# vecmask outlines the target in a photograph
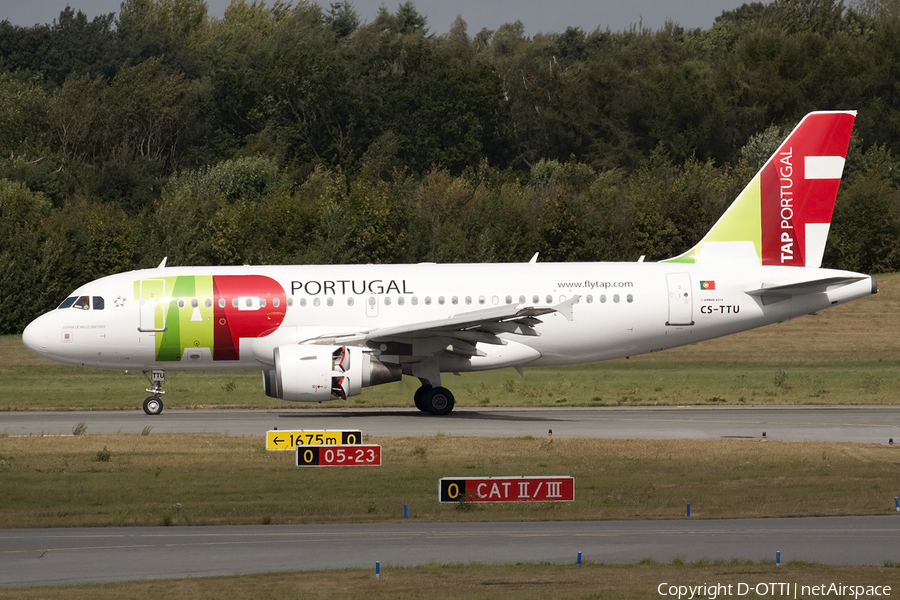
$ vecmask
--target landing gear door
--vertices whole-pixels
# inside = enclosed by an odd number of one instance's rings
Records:
[[[692,300],[691,279],[689,273],[670,273],[666,275],[668,292],[668,317],[667,326],[689,326],[694,324],[692,313]]]
[[[139,332],[166,332],[165,319],[165,279],[149,279],[140,281],[140,315]]]

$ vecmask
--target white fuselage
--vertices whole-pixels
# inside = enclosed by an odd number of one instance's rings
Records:
[[[842,271],[788,267],[645,263],[520,263],[514,264],[451,264],[315,266],[178,267],[127,272],[96,280],[74,291],[71,298],[100,299],[99,306],[61,308],[41,316],[25,329],[24,344],[39,354],[63,363],[98,368],[151,370],[272,369],[275,347],[298,344],[312,339],[425,322],[438,322],[461,314],[506,305],[523,307],[556,306],[578,296],[570,320],[558,312],[542,315],[533,335],[498,334],[507,345],[479,346],[485,356],[442,360],[440,371],[468,371],[510,366],[566,365],[630,356],[689,344],[797,317],[873,293],[875,284],[870,277]],[[829,290],[766,302],[748,292],[762,288],[851,275],[860,280]],[[443,343],[439,335],[409,337],[411,354],[429,354]],[[376,342],[369,347],[393,361],[393,350]],[[242,278],[255,277],[253,290],[241,291]],[[232,327],[225,348],[218,327]],[[247,317],[242,330],[233,326]]]

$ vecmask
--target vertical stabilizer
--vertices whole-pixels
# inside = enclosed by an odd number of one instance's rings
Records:
[[[737,255],[752,256],[749,250],[751,242],[758,264],[767,265],[820,267],[855,117],[856,111],[811,112],[801,121],[702,240],[688,252],[663,262],[694,263],[715,260],[726,260]]]

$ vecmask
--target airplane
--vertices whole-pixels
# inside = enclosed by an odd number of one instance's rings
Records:
[[[320,402],[357,396],[365,387],[399,381],[404,375],[419,378],[413,404],[429,415],[449,415],[456,399],[442,384],[442,374],[498,369],[577,364],[632,356],[699,342],[798,317],[878,292],[876,280],[867,274],[820,268],[856,111],[823,111],[805,116],[700,242],[680,256],[658,262],[539,263],[493,264],[408,264],[182,267],[166,266],[111,275],[82,285],[54,309],[28,324],[22,342],[35,354],[66,364],[107,369],[142,370],[151,382],[143,408],[148,415],[161,414],[165,370],[259,370],[266,395],[292,402]]]

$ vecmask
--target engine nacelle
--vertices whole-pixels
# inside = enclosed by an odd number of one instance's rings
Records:
[[[399,380],[402,376],[400,366],[383,364],[359,347],[301,344],[280,346],[274,349],[275,369],[263,372],[264,389],[268,396],[290,401],[309,402],[318,402],[336,399],[344,399],[361,393],[362,387]]]

